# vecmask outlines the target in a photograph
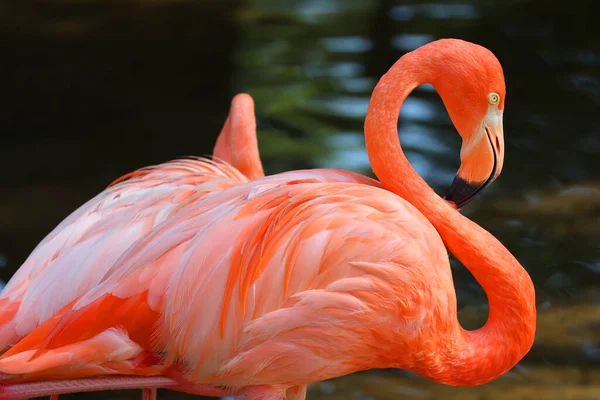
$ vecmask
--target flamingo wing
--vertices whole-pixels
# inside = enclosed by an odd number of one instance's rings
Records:
[[[424,323],[422,310],[452,277],[442,268],[449,263],[445,249],[435,229],[409,203],[382,189],[354,182],[367,179],[344,176],[345,182],[330,182],[333,176],[340,180],[340,173],[314,171],[304,174],[286,173],[235,186],[197,201],[158,226],[127,249],[106,279],[64,308],[1,357],[0,371],[10,374],[24,373],[39,377],[60,373],[64,376],[87,376],[95,369],[102,373],[159,374],[173,364],[182,364],[190,380],[198,383],[239,387],[251,385],[298,385],[368,367],[383,339],[377,326],[394,322],[417,333]],[[148,350],[157,357],[151,368],[139,360]],[[422,287],[429,275],[434,278]],[[446,304],[453,306],[451,294]]]
[[[0,297],[0,349],[6,348],[31,331],[71,301],[99,283],[125,250],[153,228],[192,202],[209,194],[247,181],[246,177],[228,164],[201,159],[184,159],[142,169],[123,177],[75,211],[53,230],[35,249],[5,287]]]

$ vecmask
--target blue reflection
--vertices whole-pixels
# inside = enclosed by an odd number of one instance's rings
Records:
[[[435,88],[430,84],[425,84],[418,86],[415,90],[415,91],[428,92],[436,92]]]
[[[306,66],[306,74],[313,77],[354,77],[362,75],[364,72],[364,67],[362,64],[354,62],[340,62],[324,65]]]
[[[337,83],[342,86],[343,89],[349,92],[362,93],[368,92],[375,86],[376,82],[373,78],[348,78],[346,79],[342,79]]]
[[[447,169],[442,168],[434,163],[432,159],[418,151],[406,150],[405,153],[407,158],[411,165],[418,174],[432,186],[447,186],[452,180],[454,176],[454,172]]]
[[[438,114],[435,108],[429,101],[424,99],[415,97],[408,97],[404,102],[401,111],[401,119],[404,120],[417,121],[421,121],[425,122],[434,120]]]
[[[326,14],[333,13],[340,10],[341,6],[339,2],[329,1],[325,2],[316,0],[309,0],[301,3],[292,7],[297,16],[302,17],[306,19],[311,20],[320,15]]]
[[[323,108],[328,111],[342,116],[356,118],[364,118],[368,107],[369,100],[368,98],[344,96],[337,96],[326,101],[313,101],[312,103],[318,107]]]
[[[333,168],[348,169],[356,171],[366,170],[370,170],[370,165],[367,152],[365,146],[363,132],[336,132],[326,138],[326,143],[331,149],[330,155],[327,160],[322,160],[320,166],[326,168]]]
[[[473,19],[478,18],[479,14],[475,6],[471,4],[449,4],[436,3],[432,4],[408,5],[395,6],[391,9],[389,14],[394,20],[401,21],[409,21],[418,16],[422,16],[426,18],[437,19]]]
[[[373,43],[368,39],[364,37],[356,36],[350,37],[337,37],[325,38],[321,39],[321,42],[326,49],[327,50],[334,53],[364,53],[370,51],[373,47]]]
[[[435,35],[425,34],[401,34],[395,36],[391,38],[391,43],[393,47],[403,51],[411,51],[436,39]]]
[[[426,4],[421,6],[423,11],[428,17],[436,19],[473,19],[478,17],[479,15],[474,5],[470,4],[443,4],[440,3],[436,4]]]
[[[392,8],[389,13],[392,18],[398,21],[409,21],[413,19],[416,15],[418,6],[412,5],[406,6],[397,6]]]
[[[453,179],[455,171],[436,164],[435,159],[422,153],[432,152],[442,154],[448,151],[448,147],[443,144],[435,135],[435,131],[411,123],[406,132],[400,131],[401,142],[407,157],[416,172],[432,185],[446,185]],[[348,169],[358,171],[370,171],[370,164],[364,141],[363,132],[336,132],[326,138],[326,144],[331,150],[329,157],[319,163],[319,167]]]
[[[439,139],[437,131],[422,125],[411,123],[406,124],[401,124],[399,130],[399,135],[403,148],[408,148],[421,151],[427,153],[447,154],[452,149]]]

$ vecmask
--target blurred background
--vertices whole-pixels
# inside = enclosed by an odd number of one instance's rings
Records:
[[[519,0],[490,1],[346,0],[28,0],[5,0],[0,3],[0,275],[5,283],[37,244],[60,220],[119,176],[140,167],[183,156],[210,154],[235,92],[250,92],[256,102],[260,151],[268,174],[299,168],[330,167],[350,169],[371,175],[361,132],[370,94],[379,77],[404,53],[441,37],[457,37],[478,43],[491,49],[503,63],[507,85],[505,120],[506,157],[503,175],[463,212],[498,237],[526,267],[536,283],[539,315],[536,345],[519,366],[498,381],[476,388],[454,388],[438,385],[401,371],[372,371],[311,386],[308,399],[600,399],[600,53],[600,32],[592,0],[549,1]],[[442,195],[447,190],[459,164],[460,141],[438,96],[430,87],[420,87],[406,101],[399,125],[400,139],[414,168]],[[480,327],[487,315],[486,295],[463,267],[453,263],[462,323],[467,327]],[[139,392],[69,396],[85,398],[140,398]],[[159,398],[183,398],[187,395],[161,392]]]

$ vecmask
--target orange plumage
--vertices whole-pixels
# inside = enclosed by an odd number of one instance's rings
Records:
[[[221,161],[192,160],[178,161],[138,172],[114,184],[62,222],[37,248],[2,293],[0,339],[12,347],[0,357],[1,398],[126,387],[164,387],[207,395],[243,394],[246,399],[304,399],[307,384],[371,368],[404,368],[441,383],[470,386],[490,381],[514,366],[531,348],[535,330],[535,296],[529,276],[507,249],[486,231],[460,214],[453,203],[442,199],[412,170],[399,145],[396,126],[402,102],[417,85],[431,82],[439,92],[463,140],[462,162],[452,199],[463,204],[500,174],[503,159],[502,114],[505,92],[501,66],[491,52],[479,46],[458,40],[439,40],[407,54],[381,79],[374,91],[365,122],[366,142],[373,170],[382,183],[355,173],[338,170],[293,171],[265,177],[258,157],[252,100],[248,95],[237,96],[214,152]],[[456,299],[446,250],[450,250],[473,274],[487,292],[491,314],[484,328],[465,332],[456,319]]]

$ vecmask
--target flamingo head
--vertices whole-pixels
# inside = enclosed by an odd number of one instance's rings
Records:
[[[462,138],[462,146],[460,154],[461,163],[446,199],[452,202],[459,208],[471,201],[480,191],[494,181],[500,174],[503,166],[504,156],[503,115],[506,92],[503,71],[499,61],[492,52],[482,46],[456,39],[445,39],[430,43],[427,56],[430,66],[434,71],[431,83],[439,94],[447,109],[453,123]]]

